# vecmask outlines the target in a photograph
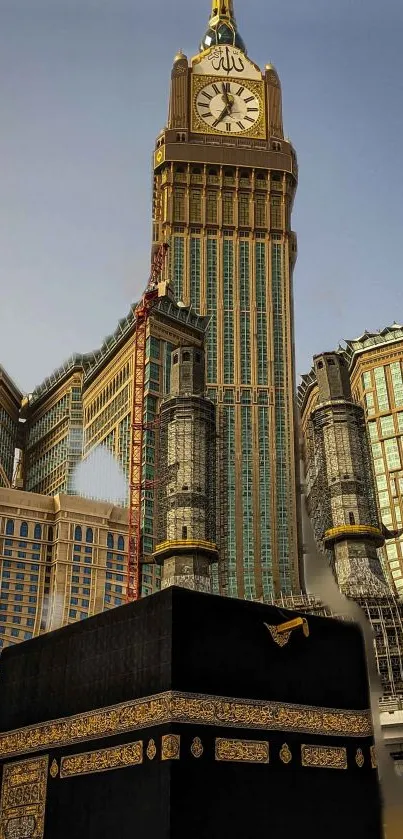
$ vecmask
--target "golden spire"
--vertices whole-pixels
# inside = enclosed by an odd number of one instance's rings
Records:
[[[208,29],[204,37],[200,47],[202,51],[214,46],[221,45],[230,45],[238,47],[246,54],[245,46],[241,37],[238,32],[233,7],[233,0],[212,0],[212,7]]]
[[[229,21],[235,24],[235,18],[233,8],[233,0],[212,0],[212,9],[210,17],[210,26],[213,21],[216,23],[218,19]]]

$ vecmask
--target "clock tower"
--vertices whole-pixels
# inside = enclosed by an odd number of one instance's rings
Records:
[[[206,395],[216,404],[218,461],[217,526],[220,561],[212,583],[216,591],[232,596],[266,599],[301,589],[295,400],[292,276],[297,251],[295,234],[291,231],[291,213],[297,181],[296,152],[283,134],[281,88],[277,72],[270,63],[262,71],[248,56],[235,19],[232,0],[213,0],[210,20],[198,54],[190,60],[181,51],[175,56],[171,76],[168,124],[157,138],[154,154],[153,244],[168,241],[170,246],[167,274],[177,300],[210,318],[206,344]]]

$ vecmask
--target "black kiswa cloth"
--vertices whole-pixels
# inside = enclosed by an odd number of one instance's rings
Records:
[[[291,630],[286,643],[275,641],[279,625],[299,614],[269,606],[173,588],[4,651],[0,659],[0,758],[4,764],[32,757],[33,751],[11,755],[7,731],[54,720],[66,723],[60,741],[47,748],[44,740],[39,751],[60,766],[66,756],[90,752],[91,771],[62,778],[58,775],[48,782],[44,838],[99,839],[112,833],[118,839],[182,838],[191,834],[193,839],[255,839],[257,833],[276,836],[291,833],[316,839],[381,839],[381,810],[370,718],[368,688],[362,638],[356,625],[308,615],[308,636],[299,625]],[[136,765],[105,771],[105,749],[141,740],[144,758]],[[95,709],[105,709],[91,736],[74,742],[68,742],[69,717],[79,714],[83,718]],[[139,701],[140,713],[113,717],[141,721],[135,725],[106,732],[101,728],[112,706]],[[19,742],[30,743],[29,728]]]

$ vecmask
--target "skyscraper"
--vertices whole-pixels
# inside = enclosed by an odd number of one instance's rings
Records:
[[[198,53],[190,62],[181,51],[175,56],[171,77],[168,124],[156,140],[154,159],[153,243],[170,242],[170,261],[167,270],[176,298],[210,319],[206,348],[207,396],[216,404],[218,427],[218,506],[220,562],[213,585],[223,594],[248,598],[265,598],[299,589],[299,531],[296,469],[292,276],[296,255],[296,238],[291,229],[291,213],[297,181],[296,155],[290,141],[284,137],[280,81],[274,67],[268,63],[263,72],[249,59],[235,21],[232,0],[213,0],[211,16]]]
[[[15,451],[18,443],[19,431],[19,414],[22,397],[21,393],[0,364],[0,487],[5,487],[10,486],[13,478]]]

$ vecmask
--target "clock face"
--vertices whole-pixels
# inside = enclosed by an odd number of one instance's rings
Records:
[[[200,89],[197,95],[195,103],[197,113],[200,118],[208,127],[225,134],[239,134],[250,130],[259,119],[260,107],[258,98],[247,86],[237,81],[225,81],[218,78],[216,82],[211,82]]]

